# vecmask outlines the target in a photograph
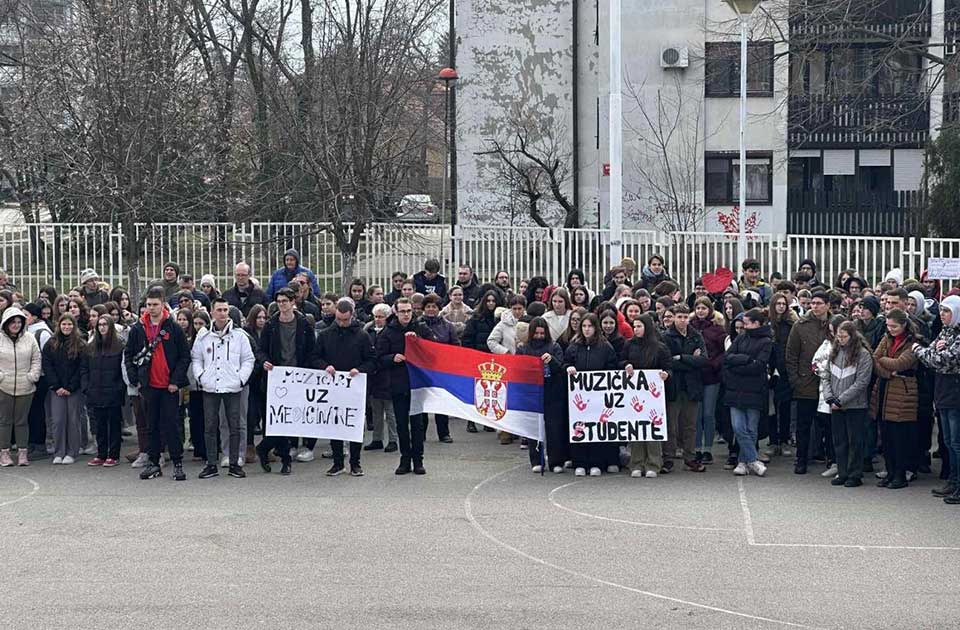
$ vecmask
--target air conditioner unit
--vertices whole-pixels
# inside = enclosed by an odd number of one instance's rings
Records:
[[[689,64],[688,47],[665,47],[661,49],[660,64],[662,68],[687,68]]]

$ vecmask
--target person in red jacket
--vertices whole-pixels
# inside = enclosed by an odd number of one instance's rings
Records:
[[[694,302],[694,316],[690,320],[690,325],[702,335],[707,349],[708,365],[702,369],[703,399],[699,409],[695,438],[696,460],[706,464],[713,464],[712,449],[716,427],[716,413],[718,396],[720,391],[721,373],[725,342],[728,333],[722,323],[723,318],[716,313],[709,297],[701,297]]]

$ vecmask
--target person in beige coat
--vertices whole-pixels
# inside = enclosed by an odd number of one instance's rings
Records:
[[[29,463],[27,456],[28,414],[37,383],[41,374],[41,353],[35,336],[26,331],[26,317],[19,307],[11,306],[4,311],[0,323],[0,466],[5,467],[14,465],[10,452],[11,442],[14,432],[18,446],[18,465],[25,466]]]

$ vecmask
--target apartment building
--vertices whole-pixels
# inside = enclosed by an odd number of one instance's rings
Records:
[[[945,123],[960,121],[960,79],[952,68],[960,22],[957,0],[767,0],[751,19],[747,75],[747,229],[765,233],[809,233],[904,234],[912,229],[912,208],[921,201],[923,149]],[[462,223],[529,222],[498,157],[488,151],[491,144],[526,134],[527,144],[567,163],[562,187],[579,208],[581,226],[606,225],[609,196],[607,118],[609,20],[607,0],[457,0],[458,69],[461,76],[457,114],[459,211]],[[735,230],[739,201],[739,21],[724,0],[638,0],[621,3],[625,228],[721,231]],[[556,212],[548,194],[541,207]]]

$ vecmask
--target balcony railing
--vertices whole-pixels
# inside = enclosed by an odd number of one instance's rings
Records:
[[[787,228],[790,233],[815,234],[845,234],[869,236],[901,236],[913,234],[916,223],[916,217],[922,198],[919,192],[891,192],[884,194],[858,192],[849,192],[788,190],[787,201]]]
[[[859,0],[853,3],[837,3],[830,0],[793,0],[790,4],[789,27],[791,40],[813,39],[831,41],[862,41],[880,38],[913,39],[925,39],[931,36],[931,16],[929,4],[923,0]]]
[[[831,148],[856,146],[861,148],[878,147],[911,147],[918,148],[924,146],[929,136],[929,103],[924,96],[876,96],[791,95],[789,99],[789,120],[788,141],[790,148]]]

